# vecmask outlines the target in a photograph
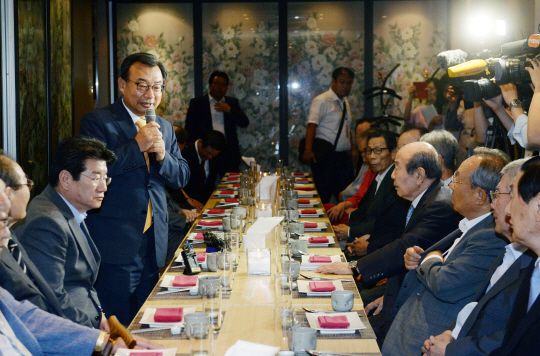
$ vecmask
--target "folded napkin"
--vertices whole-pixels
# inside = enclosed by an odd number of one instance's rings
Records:
[[[317,210],[313,209],[303,209],[305,210],[301,210],[301,214],[317,214]]]
[[[174,280],[173,281],[173,287],[189,287],[196,286],[197,284],[198,277],[196,276],[175,276]]]
[[[222,225],[222,221],[217,220],[215,221],[208,221],[200,220],[198,223],[198,225],[203,226],[220,226]]]
[[[308,199],[299,199],[298,202],[300,204],[311,204],[311,201]]]
[[[206,259],[206,253],[196,253],[196,257],[198,262],[204,262]]]
[[[229,174],[228,172],[229,176],[238,176],[241,174],[238,172],[229,172]]]
[[[309,282],[309,286],[312,292],[330,292],[335,290],[335,286],[331,281],[328,281],[324,282]]]
[[[223,214],[225,213],[225,209],[219,209],[215,208],[217,209],[209,209],[207,213],[208,214]]]
[[[295,176],[305,176],[305,173],[300,172],[296,172],[292,174]]]
[[[204,240],[204,236],[203,233],[196,233],[195,238],[193,239],[198,240]]]
[[[237,181],[240,179],[237,177],[226,177],[225,180],[230,181]]]
[[[251,356],[255,355],[260,356],[274,356],[280,351],[280,347],[272,346],[250,342],[242,340],[237,340],[235,344],[228,348],[224,356]]]
[[[303,191],[312,191],[316,189],[312,187],[296,187],[293,189]]]
[[[234,190],[224,190],[217,193],[220,195],[231,195],[235,194]]]
[[[304,228],[317,228],[318,226],[318,224],[313,222],[305,222],[304,224]]]
[[[312,263],[331,263],[331,257],[329,256],[310,256],[309,258],[309,262]]]
[[[129,356],[163,356],[163,352],[131,352],[130,351]]]
[[[240,186],[240,184],[232,184],[232,187],[239,188]]]
[[[157,322],[178,322],[182,321],[183,313],[183,308],[157,308],[155,313],[154,316],[154,321]]]
[[[350,325],[346,316],[344,315],[340,315],[338,316],[318,316],[318,321],[320,325],[321,328],[336,329],[344,329],[349,327]]]
[[[223,200],[227,203],[239,203],[239,199],[235,198],[226,198]]]
[[[308,178],[296,178],[295,181],[297,181],[301,182],[308,181]]]
[[[313,237],[309,238],[309,243],[329,243],[329,239],[325,236],[316,236],[318,237]]]

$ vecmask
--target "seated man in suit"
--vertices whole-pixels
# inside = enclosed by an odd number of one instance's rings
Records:
[[[441,179],[444,183],[448,187],[450,183],[455,170],[457,153],[459,148],[458,142],[454,135],[445,130],[435,130],[424,135],[420,139],[421,142],[426,142],[432,145],[436,150],[438,152],[442,167],[442,175]]]
[[[9,230],[10,236],[7,246],[8,251],[0,255],[0,285],[9,292],[18,301],[28,300],[43,310],[59,316],[63,316],[62,310],[54,292],[42,276],[38,269],[29,258],[25,250],[19,242],[14,232]],[[0,155],[0,177],[7,185],[5,190],[11,204],[9,215],[12,225],[26,216],[26,209],[30,196],[30,191],[33,186],[33,182],[27,178],[21,167],[14,161],[4,155]]]
[[[505,247],[505,251],[500,254],[490,268],[489,272],[475,295],[474,301],[466,305],[459,313],[456,321],[452,327],[438,336],[432,336],[424,342],[423,351],[429,355],[486,355],[502,343],[506,324],[510,316],[511,306],[515,300],[518,288],[527,271],[527,267],[535,260],[534,253],[519,243],[513,241],[512,235],[513,231],[505,210],[510,200],[511,183],[518,173],[526,159],[521,159],[510,163],[502,169],[503,176],[495,191],[491,193],[493,214],[496,226],[495,231],[503,236],[511,243]]]
[[[510,224],[513,229],[513,240],[525,246],[534,252],[534,258],[527,271],[518,290],[506,327],[501,347],[491,352],[489,356],[532,355],[538,354],[538,341],[540,334],[540,287],[540,216],[539,208],[540,204],[540,161],[539,157],[534,157],[523,165],[523,171],[512,181],[511,200],[507,207],[506,211],[510,218]]]
[[[190,143],[182,153],[188,164],[191,172],[189,181],[184,188],[185,193],[205,205],[215,189],[217,185],[218,171],[217,162],[213,159],[217,156],[225,149],[226,143],[225,137],[220,131],[212,130],[205,133],[202,139],[198,139],[194,143]]]
[[[241,156],[237,131],[237,127],[246,128],[249,124],[249,119],[240,107],[238,99],[226,96],[229,83],[229,78],[227,74],[221,71],[214,71],[209,78],[209,93],[203,96],[191,99],[186,117],[185,127],[189,134],[189,142],[194,142],[199,139],[203,138],[204,134],[212,130],[217,130],[224,134],[226,138],[227,144],[222,156],[218,163],[218,172],[221,177],[227,172],[238,172],[241,162]]]
[[[84,222],[87,210],[100,208],[111,179],[107,177],[107,164],[115,161],[115,154],[106,148],[105,144],[95,139],[77,137],[66,139],[59,143],[54,156],[49,177],[49,184],[42,193],[33,199],[29,206],[25,223],[16,229],[19,240],[54,292],[61,306],[63,315],[76,323],[90,327],[106,329],[108,325],[103,315],[100,303],[94,285],[97,276],[101,258]]]
[[[382,347],[382,355],[417,355],[425,339],[432,334],[443,332],[455,319],[459,311],[473,299],[475,292],[487,273],[490,265],[504,248],[506,241],[495,234],[489,192],[495,190],[501,178],[500,172],[509,160],[507,155],[499,151],[485,148],[477,148],[474,155],[462,163],[454,175],[450,187],[453,191],[452,198],[454,209],[465,218],[459,222],[459,229],[450,234],[424,252],[419,246],[408,248],[407,253],[415,258],[415,263],[409,263],[405,266],[410,270],[405,277],[392,311],[393,320]]]

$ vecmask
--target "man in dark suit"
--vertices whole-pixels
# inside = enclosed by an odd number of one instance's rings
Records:
[[[522,164],[527,160],[523,159],[508,164],[502,171],[503,175],[496,191],[491,193],[493,214],[496,225],[495,230],[511,242],[493,263],[484,281],[476,293],[473,302],[469,303],[459,312],[456,322],[449,329],[437,336],[432,336],[424,342],[423,351],[429,355],[476,355],[487,354],[502,344],[504,334],[504,330],[512,309],[510,306],[514,303],[519,286],[527,272],[527,268],[536,257],[533,252],[517,242],[512,242],[512,228],[509,224],[509,218],[505,211],[510,199],[510,183],[519,172]]]
[[[192,198],[195,199],[205,205],[217,186],[217,168],[215,158],[219,156],[221,151],[223,151],[226,145],[225,137],[220,131],[212,130],[204,134],[202,139],[198,139],[193,143],[188,145],[182,153],[188,164],[191,172],[189,181],[183,190]]]
[[[31,260],[36,264],[44,278],[54,291],[62,309],[62,315],[79,324],[97,328],[108,329],[106,319],[102,317],[101,304],[94,286],[97,277],[100,261],[100,255],[84,223],[86,211],[100,207],[110,180],[107,176],[107,163],[112,163],[115,158],[114,153],[106,149],[105,145],[97,140],[79,137],[66,139],[57,146],[49,177],[49,184],[41,194],[34,198],[29,206],[25,221],[16,231],[22,244]]]
[[[0,285],[14,296],[19,301],[28,300],[43,310],[59,316],[63,316],[61,307],[53,291],[29,257],[13,231],[9,230],[10,234],[7,251],[0,255]],[[20,220],[25,218],[27,205],[29,200],[33,182],[27,178],[21,167],[15,162],[6,156],[0,154],[0,178],[7,184],[6,193],[11,203],[11,208],[8,215],[12,220],[11,225]]]
[[[418,245],[407,249],[405,257],[405,267],[410,270],[405,277],[392,312],[393,321],[387,334],[382,349],[382,355],[417,355],[424,341],[430,334],[443,332],[452,323],[463,306],[470,302],[492,263],[506,245],[506,241],[495,234],[489,192],[495,190],[500,180],[500,171],[509,160],[507,156],[500,151],[483,148],[475,151],[475,155],[463,162],[456,172],[450,187],[453,191],[452,198],[454,209],[464,217],[456,231],[450,234],[424,252]]]
[[[157,115],[156,121],[145,124],[145,110],[158,108],[167,74],[164,65],[151,54],[137,53],[127,57],[122,63],[118,83],[123,96],[113,104],[86,114],[81,121],[80,134],[96,138],[106,143],[107,148],[115,152],[117,159],[115,163],[108,166],[108,175],[114,179],[101,208],[88,215],[87,224],[102,258],[102,264],[96,286],[106,314],[115,314],[124,325],[130,323],[158,281],[159,268],[165,265],[168,231],[165,186],[183,187],[189,179],[189,166],[181,156],[172,125]]]
[[[205,133],[212,130],[216,130],[221,132],[226,136],[227,145],[222,154],[218,164],[219,169],[218,173],[222,176],[227,172],[238,172],[241,162],[241,156],[237,132],[237,127],[246,128],[249,124],[249,119],[242,110],[237,99],[226,96],[229,83],[229,78],[226,73],[219,71],[215,71],[210,75],[209,82],[209,94],[199,97],[191,99],[186,117],[185,127],[189,134],[189,138],[190,142],[194,142],[199,139],[202,139]]]

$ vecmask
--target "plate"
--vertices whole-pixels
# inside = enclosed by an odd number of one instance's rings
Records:
[[[303,204],[299,203],[298,206],[300,208],[307,208],[314,207],[319,205],[319,203],[317,199],[307,199],[309,200],[309,204]]]
[[[327,237],[329,242],[327,243],[309,243],[309,239],[310,237],[314,237],[316,236],[303,235],[299,237],[302,240],[308,240],[308,248],[313,247],[327,247],[331,244],[334,244],[335,242],[334,237],[332,236],[324,236]]]
[[[159,287],[166,288],[169,290],[186,289],[187,292],[189,292],[189,289],[197,289],[198,291],[198,278],[196,286],[190,287],[173,287],[173,283],[174,279],[176,276],[175,275],[171,275],[165,274]]]
[[[175,356],[177,351],[177,348],[168,348],[170,349],[150,350],[137,350],[123,349],[119,349],[117,350],[115,355],[118,356],[128,356],[132,353],[140,353],[142,354],[147,353],[151,354],[149,353],[161,352],[163,356]]]
[[[317,195],[317,191],[316,190],[308,191],[297,190],[299,199],[301,196],[302,198],[307,197],[315,197]]]
[[[308,297],[309,296],[316,297],[316,296],[325,297],[331,297],[331,292],[312,292],[309,286],[310,281],[302,280],[298,279],[300,280],[297,280],[298,292],[302,293],[306,293]],[[335,290],[344,290],[342,284],[342,282],[338,280],[339,281],[328,281],[333,283],[336,288]],[[328,282],[326,281],[316,281],[319,282]],[[307,315],[311,313],[306,313],[306,315]]]
[[[154,322],[154,316],[156,312],[157,308],[146,308],[142,317],[139,324],[143,324],[148,325],[151,327],[168,327],[178,323],[158,322]],[[194,313],[196,309],[195,307],[182,307],[184,316],[187,314]],[[183,325],[186,323],[182,320],[179,324]],[[179,305],[175,307],[180,307]]]
[[[209,214],[208,212],[213,209],[205,209],[203,213],[205,218],[212,218],[225,217],[230,215],[232,211],[232,209],[223,209],[226,211],[222,214]]]
[[[355,312],[346,312],[344,313],[334,313],[330,314],[326,313],[306,313],[306,317],[311,328],[318,330],[322,334],[352,334],[356,332],[356,330],[365,329],[366,327],[360,319],[358,314]],[[321,328],[318,321],[318,316],[338,316],[340,315],[345,315],[349,323],[349,327],[345,329],[333,329]]]

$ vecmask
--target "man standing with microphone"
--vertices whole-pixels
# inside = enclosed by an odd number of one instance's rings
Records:
[[[155,109],[160,103],[167,75],[164,65],[153,55],[146,53],[137,53],[127,57],[121,65],[118,85],[123,97],[110,105],[86,114],[81,121],[80,134],[97,138],[106,143],[108,149],[113,150],[117,157],[116,162],[108,167],[108,176],[113,179],[101,208],[89,214],[86,224],[102,258],[99,274],[95,286],[106,315],[116,315],[122,324],[129,324],[148,296],[158,280],[159,268],[165,265],[168,230],[165,185],[181,189],[189,180],[189,168],[178,147],[172,125],[162,118],[155,115]]]

